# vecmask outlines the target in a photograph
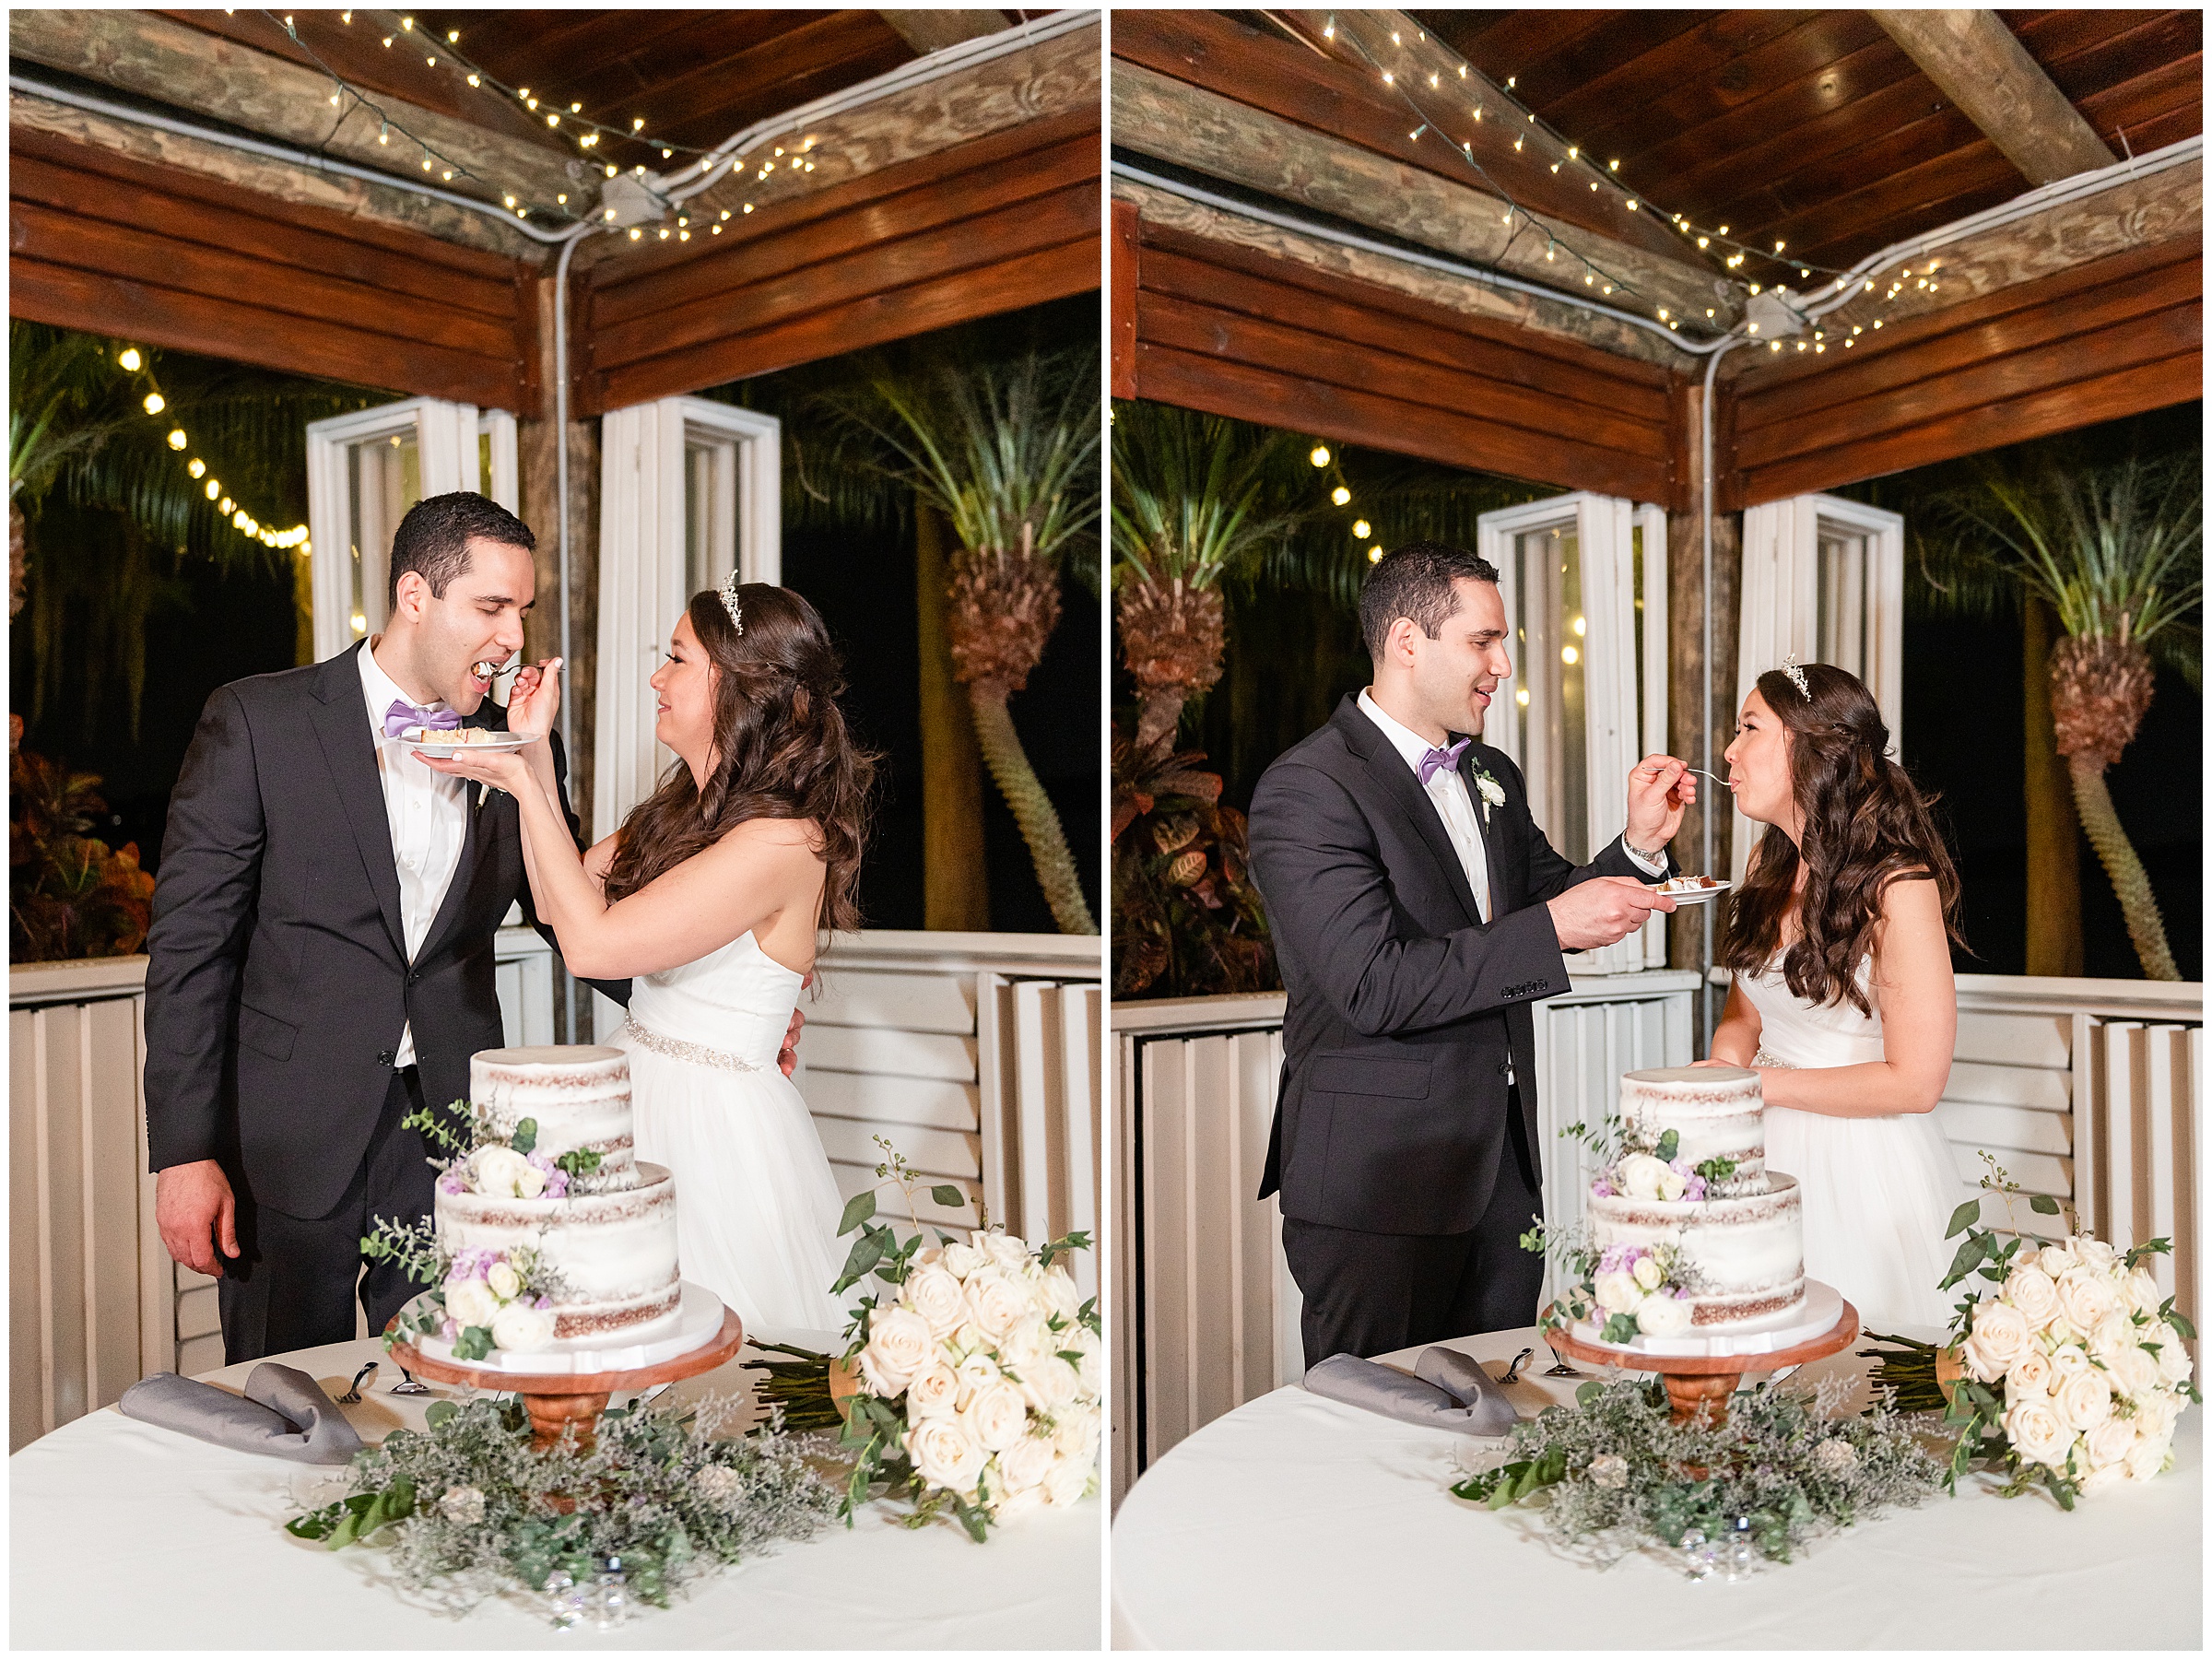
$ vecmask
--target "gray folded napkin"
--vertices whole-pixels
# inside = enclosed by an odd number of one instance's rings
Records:
[[[345,1465],[363,1447],[359,1436],[312,1377],[295,1368],[265,1361],[249,1375],[243,1396],[171,1372],[157,1373],[129,1387],[117,1404],[124,1415],[233,1449],[309,1463]]]
[[[1423,1352],[1414,1377],[1378,1362],[1347,1354],[1333,1356],[1307,1371],[1303,1384],[1312,1393],[1410,1423],[1471,1435],[1496,1436],[1506,1434],[1520,1418],[1500,1386],[1471,1358],[1439,1346]]]

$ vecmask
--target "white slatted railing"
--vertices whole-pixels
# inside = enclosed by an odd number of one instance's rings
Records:
[[[841,937],[823,960],[823,998],[810,1006],[799,1077],[845,1194],[871,1183],[882,1133],[919,1169],[987,1200],[994,1219],[1039,1238],[1098,1227],[1100,1158],[1101,944],[1094,938],[884,932]],[[10,1450],[116,1397],[136,1378],[153,1371],[199,1372],[222,1364],[216,1282],[171,1262],[153,1225],[153,1181],[147,1175],[141,1094],[144,957],[17,967],[11,973]],[[529,928],[507,927],[499,936],[499,990],[508,1043],[546,1043],[554,1036],[550,948]],[[924,1196],[923,1219],[972,1223],[975,1213],[932,1207]],[[1087,1296],[1097,1291],[1096,1254],[1077,1260]]]
[[[1300,1295],[1281,1258],[1279,1206],[1256,1200],[1281,1065],[1281,994],[1153,1001],[1115,1007],[1117,1102],[1117,1284],[1135,1290],[1117,1299],[1116,1355],[1139,1357],[1140,1365],[1114,1368],[1114,1493],[1117,1500],[1146,1466],[1193,1431],[1241,1404],[1303,1375]],[[1537,1049],[1547,1215],[1580,1215],[1580,1195],[1559,1150],[1559,1129],[1579,1119],[1594,1122],[1612,1107],[1619,1071],[1688,1060],[1695,972],[1662,971],[1577,978],[1573,994],[1537,1006]]]

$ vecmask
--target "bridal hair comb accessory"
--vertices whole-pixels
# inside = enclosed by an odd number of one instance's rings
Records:
[[[737,572],[733,571],[726,579],[720,591],[720,597],[730,617],[736,633],[742,639],[743,633],[742,610],[738,594],[739,581]]]
[[[1810,695],[1807,681],[1803,668],[1797,662],[1795,655],[1794,652],[1785,654],[1779,671],[1787,677],[1800,695],[1809,702]]]

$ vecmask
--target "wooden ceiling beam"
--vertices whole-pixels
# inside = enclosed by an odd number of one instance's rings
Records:
[[[2033,186],[2107,167],[2118,159],[1994,11],[1974,9],[1875,10],[1869,13],[1950,101],[1964,112]]]
[[[994,10],[881,10],[878,15],[917,54],[924,54],[1001,31],[1009,26],[1004,12]]]
[[[12,10],[8,18],[10,54],[167,105],[216,118],[252,131],[392,173],[402,189],[413,154],[396,145],[379,144],[378,123],[358,107],[332,131],[331,81],[317,70],[150,14],[125,10]],[[479,176],[477,182],[460,176],[441,187],[469,194],[513,194],[529,204],[551,206],[563,191],[581,199],[590,191],[584,165],[547,149],[400,100],[384,97],[380,104],[428,145]]]
[[[1401,238],[1469,262],[1567,292],[1586,258],[1618,286],[1605,302],[1621,310],[1665,308],[1701,331],[1722,332],[1736,322],[1739,302],[1733,288],[1708,271],[1560,222],[1550,232],[1562,254],[1548,260],[1545,236],[1531,233],[1524,215],[1507,226],[1504,199],[1262,110],[1116,58],[1112,67],[1112,133],[1117,145]]]

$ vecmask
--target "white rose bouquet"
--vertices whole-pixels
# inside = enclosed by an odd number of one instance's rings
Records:
[[[913,1523],[949,1511],[979,1543],[990,1528],[1045,1507],[1071,1506],[1093,1490],[1100,1434],[1103,1372],[1097,1300],[1083,1300],[1064,1259],[1090,1246],[1088,1234],[1075,1233],[1035,1248],[987,1222],[959,1238],[937,1230],[934,1243],[876,1221],[876,1189],[849,1202],[839,1231],[860,1230],[834,1293],[873,1278],[885,1288],[859,1300],[844,1360],[858,1385],[845,1406],[843,1444],[858,1451],[842,1511],[848,1520],[878,1482],[888,1483],[886,1497],[913,1499]],[[894,1150],[878,1172],[905,1191],[912,1212],[919,1180]],[[945,1183],[928,1190],[937,1205],[963,1208],[968,1195]]]
[[[1955,1211],[1946,1237],[1964,1235],[1943,1289],[1978,1277],[1995,1289],[1971,1289],[1959,1303],[1950,1343],[1940,1348],[1887,1336],[1904,1348],[1883,1355],[1882,1380],[1899,1387],[1900,1399],[1932,1407],[1931,1384],[1947,1408],[1946,1425],[1959,1430],[1948,1484],[1979,1458],[2009,1473],[2008,1496],[2042,1485],[2068,1511],[2077,1496],[2154,1478],[2170,1466],[2174,1426],[2189,1402],[2202,1403],[2183,1341],[2196,1333],[2145,1265],[2171,1247],[2163,1238],[2123,1251],[2081,1231],[2054,1242],[2018,1233],[2006,1240],[1980,1225],[1979,1197]],[[2019,1191],[1993,1160],[1982,1185],[2011,1200]],[[2060,1215],[2059,1201],[2039,1194],[2028,1201],[2037,1214]]]

